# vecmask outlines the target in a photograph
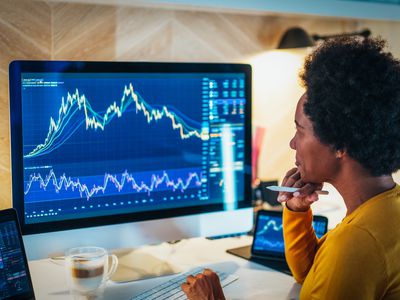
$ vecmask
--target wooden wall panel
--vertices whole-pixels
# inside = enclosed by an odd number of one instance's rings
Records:
[[[186,62],[184,61],[207,62],[220,62],[227,61],[230,59],[222,54],[211,47],[209,41],[202,40],[194,33],[181,23],[176,21],[173,25],[173,37],[171,49],[171,61]]]
[[[255,15],[251,16],[247,15],[229,14],[219,14],[220,18],[224,19],[225,25],[225,31],[224,35],[235,35],[239,40],[241,44],[247,44],[247,48],[249,52],[254,53],[259,53],[264,51],[273,47],[270,41],[266,40],[262,33],[273,21],[275,17],[259,16]],[[272,30],[270,35],[275,37],[278,34]]]
[[[0,25],[0,46],[1,44],[0,53],[1,58],[0,63],[0,69],[4,71],[8,71],[8,65],[12,60],[19,59],[39,59],[50,58],[50,47],[46,50],[38,46],[30,37],[28,38],[22,34],[16,29],[10,26],[6,23],[1,22]]]
[[[2,200],[0,202],[0,209],[4,209],[7,208],[12,207],[11,188],[11,179],[10,172],[5,172],[0,170],[0,177],[1,183],[0,196]]]
[[[11,181],[10,160],[10,156],[9,117],[9,101],[8,76],[8,72],[2,70],[0,73],[0,209],[6,208],[11,206]]]
[[[52,33],[53,47],[52,58],[59,60],[111,60],[115,58],[115,30],[116,26],[115,13],[116,8],[111,6],[88,5],[80,4],[56,4],[52,6]]]
[[[10,165],[9,114],[8,66],[11,61],[17,59],[49,59],[51,51],[51,28],[50,24],[51,16],[50,8],[47,3],[24,0],[15,1],[11,0],[2,0],[0,3],[0,209],[11,206],[11,178]]]
[[[387,39],[390,51],[392,52],[394,56],[400,59],[400,22],[390,22],[368,21],[358,21],[358,28],[369,28],[376,37],[378,35],[386,39]]]
[[[0,0],[0,22],[15,30],[22,39],[29,41],[43,52],[47,53],[50,49],[51,41],[50,36],[51,32],[50,19],[51,21],[50,6],[44,1],[39,2],[27,0]],[[13,44],[12,47],[22,47],[24,44]],[[28,51],[35,49],[28,47],[23,50]]]
[[[0,172],[10,172],[10,151],[9,146],[10,148],[9,131],[8,133],[9,127],[9,109],[8,92],[9,94],[8,87],[8,75],[6,72],[0,71],[0,95],[1,93],[0,100],[0,128],[1,132],[0,139]],[[9,193],[9,188],[6,186],[0,186],[0,190],[7,190]],[[0,196],[0,207],[2,202]]]
[[[224,18],[222,18],[220,14],[214,14],[198,12],[188,12],[176,11],[176,21],[184,26],[201,40],[207,43],[208,46],[216,52],[219,53],[222,59],[236,60],[243,57],[243,54],[250,53],[253,49],[249,43],[244,43],[232,28],[231,24],[226,22]],[[233,26],[233,28],[240,31],[239,27]],[[189,43],[186,47],[192,47]]]
[[[144,61],[159,60],[166,61],[170,60],[171,52],[171,43],[173,32],[172,32],[174,12],[170,10],[161,10],[142,8],[119,7],[117,11],[117,25],[115,37],[116,37],[115,45],[116,49],[116,59],[121,60],[137,60]]]

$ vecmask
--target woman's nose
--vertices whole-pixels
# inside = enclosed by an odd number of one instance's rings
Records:
[[[289,146],[290,144],[290,147],[294,150],[296,150],[296,146],[295,141],[296,136],[294,136],[290,141]]]

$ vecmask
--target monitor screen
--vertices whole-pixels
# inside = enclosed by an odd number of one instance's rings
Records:
[[[10,87],[13,189],[13,203],[19,214],[24,234],[169,217],[197,213],[250,207],[250,110],[250,66],[237,64],[201,64],[97,62],[15,61],[10,66]]]

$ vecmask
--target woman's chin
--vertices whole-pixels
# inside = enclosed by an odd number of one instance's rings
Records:
[[[303,177],[304,173],[302,168],[299,164],[297,167],[297,171],[300,172],[300,176]]]
[[[307,176],[307,175],[301,167],[298,167],[298,169],[300,173],[301,180],[304,182],[309,182]]]

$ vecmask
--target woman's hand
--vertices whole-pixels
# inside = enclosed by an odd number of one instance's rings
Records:
[[[191,275],[187,277],[187,282],[183,283],[181,287],[184,292],[189,300],[225,300],[225,299],[218,275],[210,269],[205,269],[203,272],[194,276]]]
[[[311,204],[318,200],[318,195],[315,191],[322,189],[323,183],[306,183],[301,180],[300,173],[297,168],[293,168],[287,172],[282,182],[282,186],[293,187],[299,188],[298,192],[292,193],[284,192],[280,192],[277,200],[280,202],[286,202],[286,205],[290,210],[300,212],[305,212],[310,208]]]

